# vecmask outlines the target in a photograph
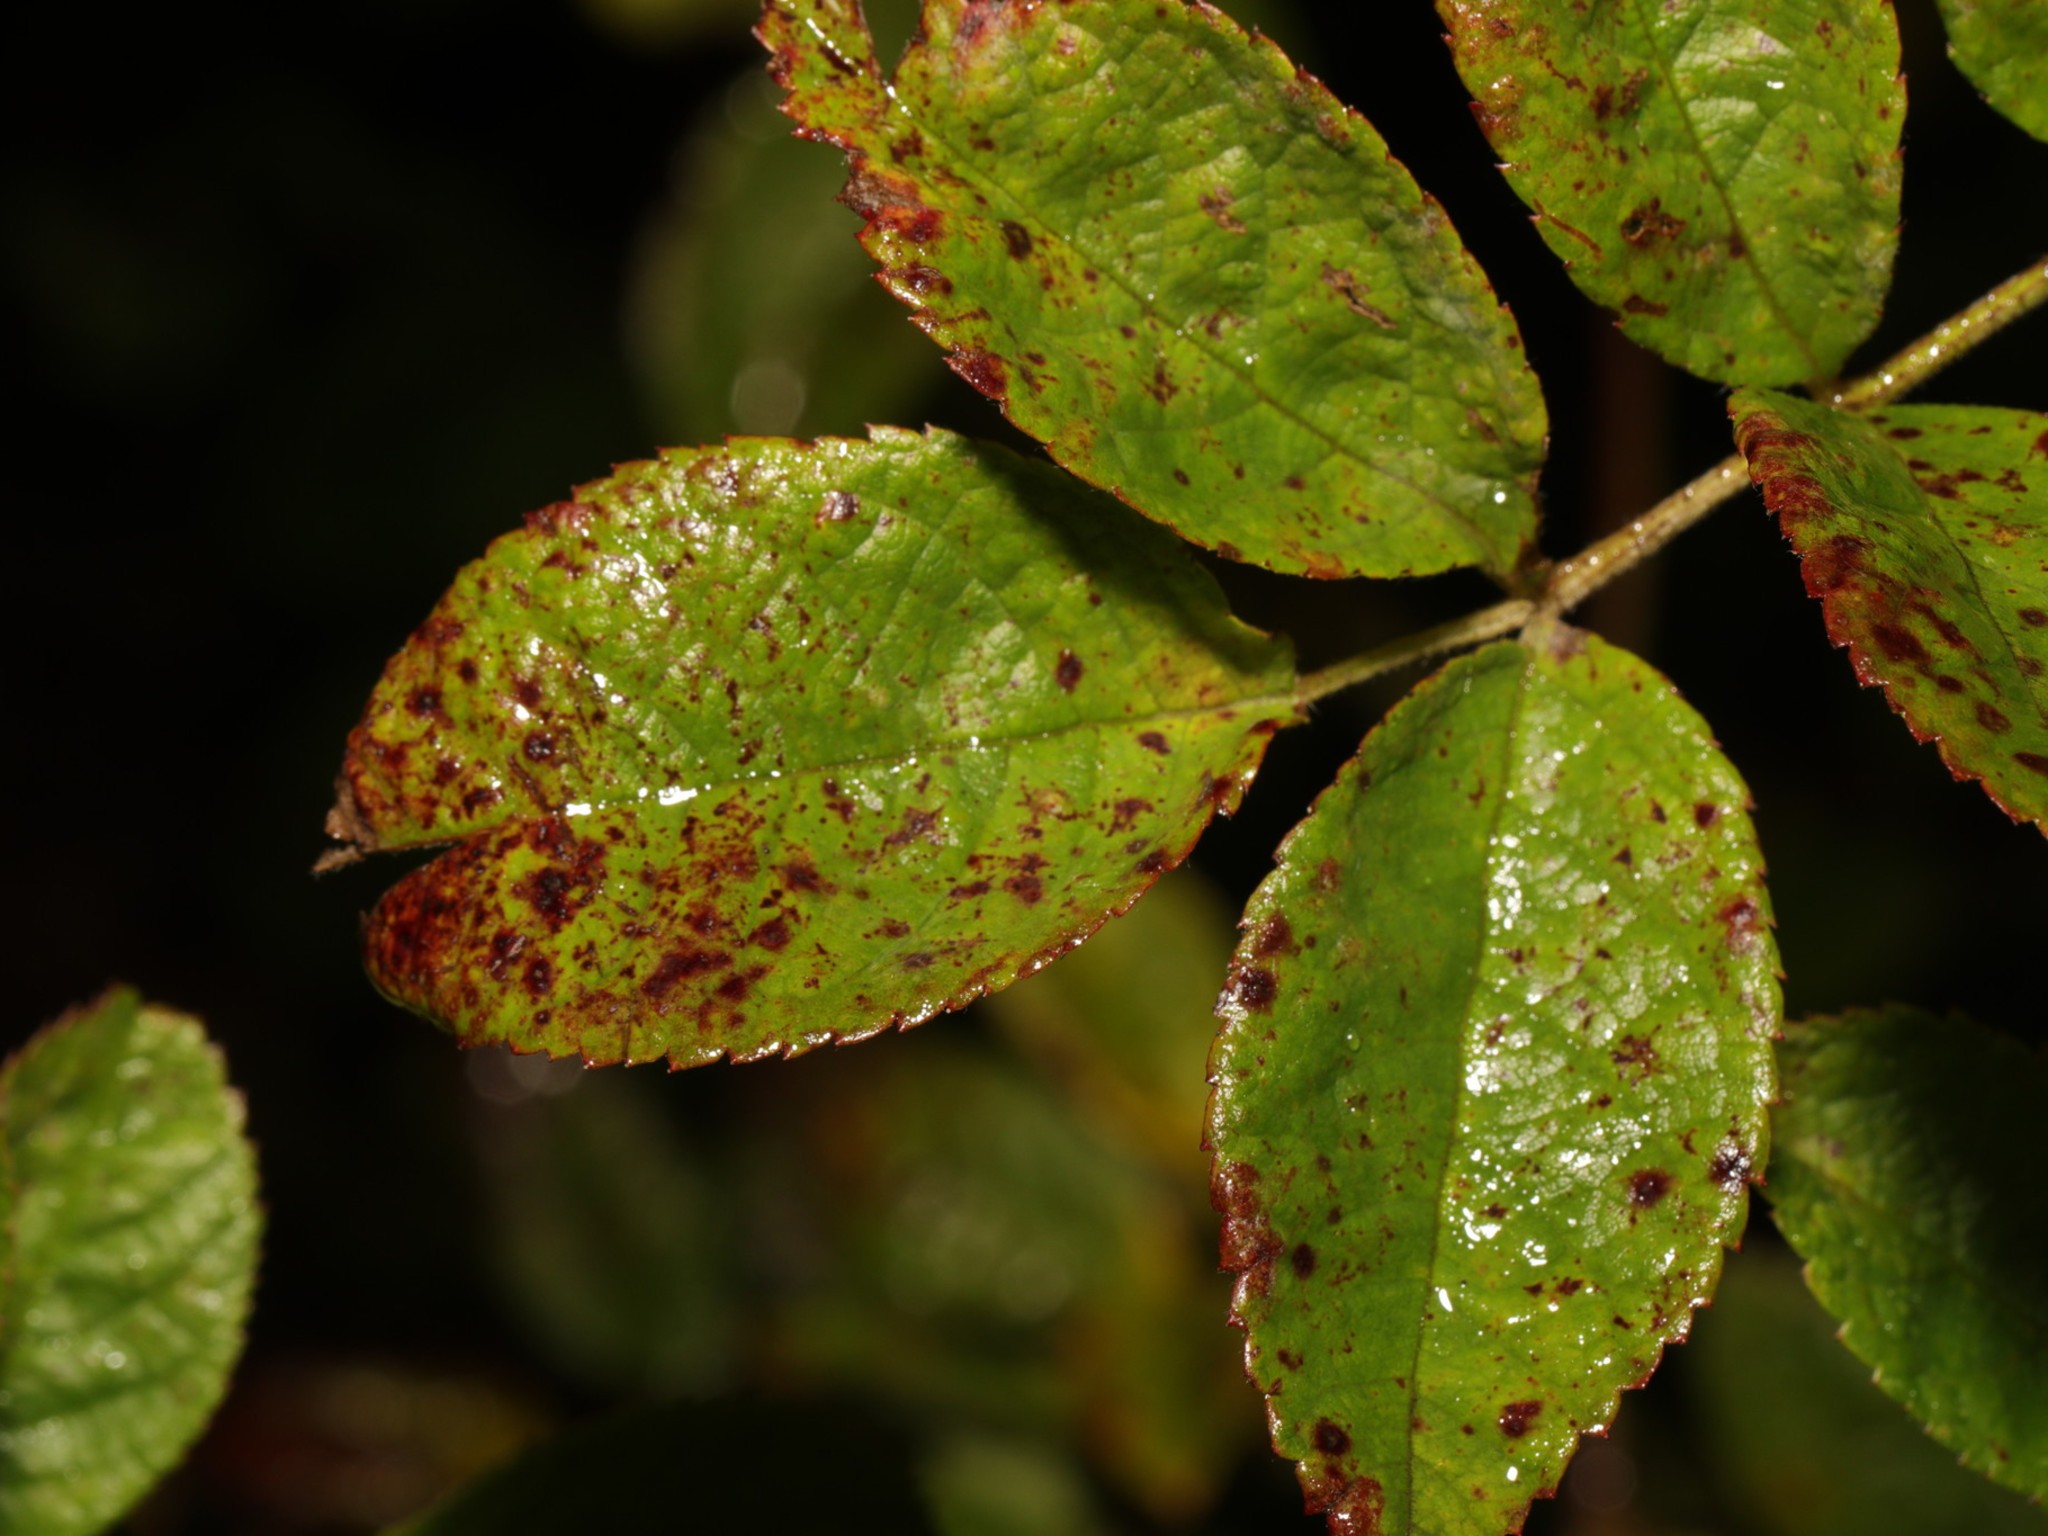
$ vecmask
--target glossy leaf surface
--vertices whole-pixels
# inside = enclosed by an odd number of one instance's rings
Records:
[[[2043,1362],[2048,1359],[2048,1272],[2041,1263],[2042,1233],[2048,1230],[2048,1187],[2041,1178],[2040,1130],[2048,1121],[2048,1067],[2018,1043],[1967,1021],[1897,1006],[1806,1021],[1788,1029],[1781,1055],[1786,1102],[1777,1114],[1778,1149],[1770,1167],[1770,1194],[1778,1224],[1808,1263],[1808,1281],[1822,1304],[1843,1322],[1842,1340],[1875,1369],[1876,1380],[1969,1465],[2036,1498],[2048,1496],[2048,1392],[2043,1391]]]
[[[1123,908],[1187,852],[1213,811],[1232,809],[1277,722],[1293,717],[1287,649],[1232,621],[1213,582],[1174,540],[1051,468],[950,436],[879,431],[872,443],[745,441],[634,466],[535,516],[467,569],[383,677],[350,743],[333,830],[364,849],[458,844],[399,882],[368,920],[371,976],[391,996],[475,1041],[602,1061],[768,1056],[916,1022],[1028,974]]]
[[[1628,335],[1697,375],[1730,382],[1782,383],[1830,378],[1878,320],[1896,244],[1900,187],[1897,151],[1905,106],[1893,9],[1881,0],[1667,0],[1660,4],[1559,5],[1543,0],[1438,0],[1462,76],[1477,100],[1478,120],[1545,238],[1586,295],[1615,310]]]
[[[0,1232],[0,1530],[30,1536],[96,1532],[108,1526],[180,1459],[218,1403],[242,1343],[259,1230],[253,1152],[242,1135],[243,1109],[199,1023],[117,991],[45,1028],[0,1073]]]
[[[1399,704],[1283,848],[1279,867],[1254,898],[1221,1005],[1210,1129],[1225,1265],[1240,1272],[1234,1313],[1247,1326],[1247,1371],[1269,1396],[1276,1450],[1298,1461],[1311,1508],[1328,1510],[1333,1530],[1500,1534],[1554,1486],[1580,1434],[1611,1422],[1620,1389],[1642,1381],[1714,1286],[1723,1246],[1741,1231],[1750,1169],[1762,1159],[1779,1003],[1768,907],[1743,784],[1671,686],[1641,662],[1591,636],[1553,625],[1454,662]]]
[[[1880,686],[1918,740],[1932,740],[1957,778],[1976,779],[2012,817],[2048,828],[2048,416],[1990,408],[1902,405],[1860,419],[1788,396],[1739,391],[1730,406],[1751,474],[1801,559],[1807,591],[1821,600],[1829,636],[1848,649],[1859,680]]]
[[[1510,569],[1534,530],[1532,487],[1545,435],[1544,405],[1515,330],[1436,204],[1422,194],[1370,127],[1278,52],[1207,6],[1093,0],[1051,6],[930,0],[918,42],[885,88],[856,0],[773,0],[760,29],[803,131],[847,150],[853,168],[845,199],[869,220],[862,240],[957,370],[1076,473],[1228,557],[1314,575],[1395,575],[1471,564]]]
[[[1991,105],[2036,138],[2048,139],[2048,11],[2035,0],[1936,0],[1947,32],[1950,56]]]

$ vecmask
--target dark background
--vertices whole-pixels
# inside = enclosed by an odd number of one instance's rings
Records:
[[[855,432],[869,419],[1006,431],[862,276],[850,214],[819,196],[806,226],[838,242],[799,272],[718,255],[765,228],[785,149],[767,129],[745,5],[668,6],[624,0],[378,0],[291,15],[117,4],[8,8],[0,45],[10,63],[0,164],[0,289],[7,365],[8,747],[0,757],[0,878],[14,987],[0,1024],[5,1046],[117,978],[207,1018],[247,1096],[271,1218],[250,1351],[222,1426],[138,1530],[367,1530],[503,1446],[590,1415],[622,1395],[561,1366],[509,1302],[484,1229],[490,1171],[470,1132],[479,1074],[436,1032],[377,1000],[359,973],[353,937],[387,870],[308,878],[343,739],[381,666],[461,564],[525,511],[660,444],[704,440],[786,410],[789,378],[803,381],[802,432]],[[1830,649],[1774,527],[1747,495],[1591,604],[1581,617],[1664,668],[1712,723],[1756,793],[1793,1014],[1901,997],[2041,1038],[2037,961],[2048,900],[2044,847],[1916,745]],[[1720,393],[1641,354],[1575,293],[1492,168],[1425,3],[1398,0],[1336,25],[1307,8],[1248,11],[1370,119],[1449,210],[1519,318],[1554,416],[1545,548],[1563,555],[1729,451]],[[2048,249],[2048,152],[1987,110],[1942,57],[1931,4],[1902,3],[1910,82],[1904,247],[1873,361]],[[1242,816],[1207,839],[1198,863],[1233,902],[1249,894],[1279,837],[1406,679],[1328,704],[1312,727],[1281,738]],[[1310,666],[1487,601],[1476,581],[1321,586],[1224,571],[1245,615],[1293,631]],[[1639,1462],[1669,1458],[1668,1494],[1567,1500],[1538,1518],[1575,1531],[1765,1528],[1697,1454],[1699,1401],[1661,1384],[1643,1399]],[[634,1076],[699,1151],[772,1110],[775,1067]],[[729,1407],[764,1381],[729,1369],[692,1387],[711,1424],[763,1413],[757,1446],[828,1410],[914,1443],[920,1420],[900,1404],[827,1410],[785,1382],[770,1408]],[[1926,398],[2042,407],[2040,320],[1985,346]],[[1256,1450],[1219,1482],[1208,1529],[1295,1529],[1290,1479]],[[698,1468],[701,1507],[737,1528],[779,1529],[774,1498],[732,1452]],[[748,356],[733,315],[769,327],[804,322],[737,414],[730,384]],[[473,1427],[453,1450],[434,1440],[427,1401]],[[386,1411],[321,1417],[349,1381]],[[803,176],[829,190],[832,156],[799,146]],[[1103,1493],[1113,1528],[1147,1529],[1143,1515]],[[793,1068],[830,1085],[833,1057]]]

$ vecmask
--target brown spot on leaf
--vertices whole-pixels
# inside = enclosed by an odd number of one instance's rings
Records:
[[[1871,626],[1871,635],[1885,655],[1892,661],[1924,669],[1929,663],[1930,657],[1923,643],[1912,633],[1894,624],[1878,623]]]
[[[1137,740],[1139,745],[1149,751],[1162,756],[1169,754],[1171,749],[1165,736],[1157,731],[1147,731],[1139,734]]]
[[[1995,734],[2003,734],[2011,730],[2011,720],[1994,706],[1987,702],[1979,701],[1975,709],[1975,717],[1982,727]]]
[[[1673,1180],[1668,1173],[1660,1169],[1638,1170],[1630,1176],[1628,1187],[1628,1198],[1631,1205],[1646,1209],[1656,1206],[1670,1190]]]
[[[1063,649],[1060,653],[1054,674],[1058,686],[1065,692],[1072,693],[1084,673],[1084,665],[1072,651]]]
[[[1265,959],[1277,954],[1298,954],[1299,946],[1294,940],[1291,925],[1285,916],[1277,914],[1262,922],[1252,936],[1250,951],[1254,958]]]
[[[1662,210],[1661,198],[1654,197],[1629,213],[1621,222],[1620,231],[1624,240],[1632,246],[1639,248],[1675,238],[1684,228],[1687,221]]]
[[[1033,248],[1032,236],[1022,224],[1009,220],[1002,220],[1000,226],[1006,248],[1011,258],[1022,259],[1028,256]]]
[[[984,349],[970,346],[958,349],[948,359],[948,365],[979,392],[992,399],[1001,400],[1006,398],[1008,389],[1007,372],[1001,359]]]
[[[2026,626],[2035,628],[2048,627],[2048,613],[2040,609],[2028,607],[2018,610],[2018,617]]]
[[[1278,991],[1277,980],[1272,970],[1262,967],[1240,969],[1229,982],[1228,999],[1249,1012],[1265,1013],[1269,1011]]]
[[[1531,1423],[1540,1413],[1543,1405],[1539,1400],[1523,1400],[1506,1404],[1501,1410],[1497,1419],[1498,1427],[1505,1436],[1512,1439],[1522,1438],[1527,1433]]]
[[[1351,271],[1334,267],[1331,263],[1324,262],[1321,271],[1321,282],[1340,297],[1353,312],[1385,330],[1397,329],[1397,323],[1387,312],[1365,299],[1365,286]]]
[[[1021,903],[1028,906],[1037,904],[1043,897],[1043,883],[1039,876],[1033,873],[1022,873],[1004,880],[1004,889]]]
[[[1316,1450],[1324,1456],[1342,1456],[1349,1452],[1352,1443],[1351,1438],[1345,1430],[1328,1418],[1319,1419],[1312,1431],[1311,1440]]]
[[[839,489],[826,493],[814,518],[814,524],[821,527],[829,523],[842,523],[856,519],[860,509],[859,498],[854,494]]]
[[[2048,757],[2029,751],[2020,751],[2013,754],[2014,760],[2030,771],[2039,775],[2048,776]]]
[[[1727,946],[1739,952],[1747,952],[1755,946],[1761,923],[1761,914],[1755,899],[1744,895],[1723,907],[1716,916],[1725,929]]]
[[[687,979],[731,966],[732,956],[726,952],[686,946],[663,956],[654,969],[640,984],[640,991],[650,999],[661,1000],[678,984]]]
[[[1315,1272],[1317,1265],[1317,1255],[1312,1246],[1306,1243],[1299,1243],[1291,1251],[1289,1256],[1291,1268],[1298,1277],[1306,1278]]]
[[[1752,1165],[1750,1155],[1738,1144],[1732,1140],[1721,1143],[1710,1162],[1709,1176],[1718,1187],[1731,1191],[1747,1179]]]
[[[1246,232],[1247,226],[1230,212],[1235,197],[1228,189],[1219,188],[1213,192],[1202,194],[1198,200],[1200,208],[1221,228],[1230,233],[1241,234]]]

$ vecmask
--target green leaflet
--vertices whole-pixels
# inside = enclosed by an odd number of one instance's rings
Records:
[[[2048,1188],[2041,1179],[2040,1129],[2048,1119],[2048,1068],[2018,1043],[1960,1018],[1943,1019],[1895,1004],[1882,1010],[1804,1021],[1788,1030],[1782,1053],[1786,1102],[1777,1115],[1778,1150],[1770,1166],[1770,1195],[1778,1224],[1808,1263],[1808,1281],[1822,1304],[1844,1323],[1842,1337],[1875,1371],[1877,1382],[1974,1468],[2037,1499],[2048,1495],[2048,1392],[2043,1391],[2043,1362],[2048,1359],[2048,1275],[2041,1264],[2041,1237],[2048,1228]]]
[[[2048,1513],[1965,1469],[1870,1381],[1870,1369],[1847,1352],[1836,1338],[1839,1326],[1811,1296],[1793,1254],[1761,1241],[1730,1261],[1713,1301],[1685,1348],[1689,1412],[1674,1418],[1665,1435],[1685,1437],[1670,1450],[1711,1467],[1725,1530],[1752,1536],[2045,1536]]]
[[[131,991],[118,990],[44,1028],[0,1072],[0,1231],[0,1528],[16,1536],[64,1536],[106,1528],[178,1461],[209,1418],[242,1345],[259,1229],[253,1152],[242,1134],[243,1108],[198,1021],[145,1004]]]
[[[1779,1001],[1768,907],[1743,784],[1672,687],[1642,662],[1590,636],[1551,624],[1453,663],[1399,704],[1283,848],[1279,867],[1254,898],[1220,1011],[1210,1135],[1226,1265],[1240,1272],[1234,1313],[1248,1327],[1247,1370],[1269,1395],[1276,1450],[1298,1461],[1308,1499],[1337,1529],[1499,1536],[1556,1483],[1580,1433],[1611,1423],[1619,1389],[1643,1380],[1716,1283],[1722,1245],[1741,1232],[1749,1171],[1763,1159]]]
[[[870,220],[862,240],[958,370],[1077,474],[1228,557],[1320,576],[1416,574],[1473,564],[1509,571],[1534,537],[1533,483],[1547,429],[1542,400],[1513,325],[1438,208],[1389,157],[1377,134],[1277,51],[1207,6],[1094,0],[1047,6],[928,0],[921,39],[885,87],[856,0],[770,0],[761,29],[803,131],[847,150],[853,165],[845,199]]]
[[[1936,0],[1948,34],[1950,56],[1991,105],[2036,138],[2048,140],[2048,11],[2036,0]]]
[[[1885,0],[1634,0],[1575,7],[1534,0],[1438,0],[1463,79],[1477,99],[1479,121],[1547,241],[1587,296],[1617,311],[1628,335],[1694,374],[1730,382],[1785,383],[1829,379],[1879,318],[1896,244],[1900,188],[1898,147],[1905,106],[1895,19]]]
[[[1080,940],[1184,856],[1213,812],[1232,809],[1276,724],[1294,717],[1288,649],[1231,620],[1214,583],[1174,540],[1050,468],[947,435],[878,430],[872,442],[746,440],[631,467],[538,514],[466,570],[382,679],[349,745],[332,831],[365,850],[457,842],[384,895],[366,927],[367,962],[380,988],[463,1037],[605,1062],[765,1057],[916,1022],[1025,975]]]
[[[1956,777],[1977,780],[2008,815],[2048,828],[2048,417],[1979,407],[1899,406],[1861,419],[1792,397],[1743,390],[1729,407],[1753,478],[1799,555],[1808,591],[1821,600],[1829,637],[1848,649],[1860,681],[1880,685],[1917,739],[1933,741]]]

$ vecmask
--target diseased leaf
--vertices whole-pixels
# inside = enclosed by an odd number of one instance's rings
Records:
[[[1778,1150],[1770,1166],[1770,1196],[1778,1224],[1807,1262],[1808,1284],[1843,1325],[1843,1342],[1874,1368],[1876,1380],[1970,1466],[2037,1499],[2048,1495],[2048,1394],[2042,1388],[2048,1353],[2048,1274],[2041,1262],[2041,1235],[2048,1230],[2048,1186],[2041,1181],[2040,1129],[2048,1120],[2048,1067],[2016,1042],[1960,1018],[1941,1019],[1910,1006],[1805,1021],[1788,1029],[1781,1054],[1786,1101],[1777,1114]]]
[[[1462,77],[1475,96],[1478,120],[1544,237],[1585,294],[1615,311],[1628,335],[1694,374],[1730,382],[1785,383],[1829,379],[1879,318],[1896,244],[1900,188],[1898,147],[1905,106],[1895,19],[1887,0],[1666,0],[1660,4],[1559,5],[1528,0],[1438,0]]]
[[[1220,554],[1298,573],[1390,576],[1473,564],[1509,571],[1534,536],[1533,482],[1547,429],[1543,403],[1514,327],[1434,201],[1422,194],[1373,130],[1279,52],[1206,5],[1093,0],[1054,5],[928,0],[921,36],[885,87],[856,0],[770,0],[761,30],[802,131],[846,149],[853,165],[845,199],[869,220],[862,240],[956,369],[1071,470]]]
[[[1753,479],[1799,555],[1808,592],[1821,600],[1828,634],[1849,652],[1859,680],[1882,688],[1917,739],[1934,743],[1957,778],[1976,779],[2007,814],[2048,829],[2048,416],[1993,408],[1905,405],[1860,418],[1790,396],[1744,391],[1729,407]]]
[[[631,467],[538,514],[467,569],[381,680],[348,749],[332,831],[365,849],[457,844],[386,893],[366,926],[367,961],[378,987],[462,1037],[601,1062],[762,1057],[914,1023],[1006,984],[1072,946],[1184,857],[1212,813],[1233,808],[1277,723],[1294,717],[1288,649],[1232,621],[1213,582],[1173,540],[1050,468],[950,436],[878,430],[872,442],[746,440]]]
[[[1950,56],[1991,105],[2037,139],[2048,139],[2048,11],[2036,0],[1936,0],[1948,35]]]
[[[1233,1312],[1247,1328],[1247,1371],[1268,1396],[1276,1450],[1297,1461],[1311,1510],[1328,1511],[1332,1530],[1499,1536],[1554,1487],[1579,1436],[1611,1422],[1620,1388],[1642,1382],[1714,1287],[1722,1246],[1741,1232],[1750,1170],[1762,1162],[1779,1000],[1767,899],[1743,784],[1671,685],[1629,654],[1563,626],[1546,625],[1451,664],[1398,705],[1283,848],[1278,868],[1254,897],[1221,1005],[1209,1136],[1226,1266],[1241,1272]]]
[[[97,1532],[113,1522],[183,1455],[217,1405],[242,1344],[259,1232],[253,1152],[242,1135],[243,1107],[198,1021],[142,1003],[132,991],[118,990],[44,1028],[0,1074],[0,1466],[0,1529],[23,1536]]]

